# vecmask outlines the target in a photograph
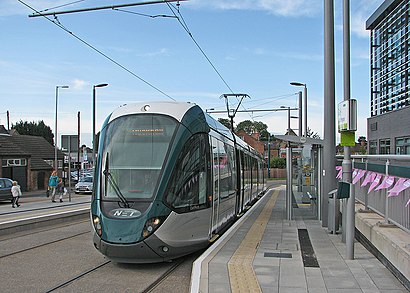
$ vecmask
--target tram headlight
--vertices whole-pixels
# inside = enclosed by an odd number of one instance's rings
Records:
[[[92,220],[94,228],[97,234],[100,236],[102,235],[102,230],[101,221],[99,217],[95,215],[92,215]]]
[[[155,218],[148,219],[145,224],[142,232],[142,236],[145,238],[146,238],[152,234],[162,223],[164,219],[163,217],[153,217]]]

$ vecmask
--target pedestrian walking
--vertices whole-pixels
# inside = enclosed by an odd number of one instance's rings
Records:
[[[21,198],[22,193],[17,181],[13,181],[11,191],[13,198],[12,203],[12,207],[14,208],[17,207],[15,206],[20,207],[19,200],[20,196]]]
[[[55,202],[55,195],[57,191],[57,187],[59,180],[57,173],[58,172],[54,170],[51,174],[50,178],[49,179],[49,186],[52,196],[51,201],[54,202]]]
[[[64,201],[62,199],[65,187],[64,181],[60,178],[57,185],[57,191],[59,195],[59,201],[62,202]]]

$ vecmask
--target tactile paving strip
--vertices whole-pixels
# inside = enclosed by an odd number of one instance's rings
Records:
[[[236,251],[233,255],[228,263],[228,268],[231,290],[232,293],[243,292],[262,292],[253,269],[253,261],[259,244],[262,239],[264,232],[279,194],[279,190],[275,190],[271,197],[254,223],[245,237]]]

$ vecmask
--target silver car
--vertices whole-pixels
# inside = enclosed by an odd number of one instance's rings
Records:
[[[86,177],[81,177],[79,181],[75,186],[75,192],[76,194],[81,193],[92,193],[93,187],[93,177],[89,176],[84,176]]]

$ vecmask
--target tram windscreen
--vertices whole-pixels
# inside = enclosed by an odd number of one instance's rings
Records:
[[[108,125],[105,133],[102,157],[102,166],[109,166],[109,172],[122,194],[126,198],[147,199],[152,197],[172,138],[177,125],[176,121],[169,117],[158,115],[130,115],[117,118]],[[105,194],[105,198],[117,198],[117,194],[112,185],[109,184],[103,188]],[[108,152],[109,156],[105,156]],[[109,162],[105,162],[108,158]]]

